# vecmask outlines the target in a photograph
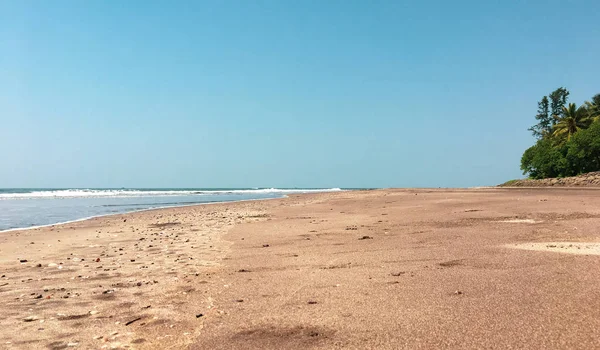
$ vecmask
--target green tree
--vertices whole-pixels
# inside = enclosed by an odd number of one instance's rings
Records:
[[[588,109],[588,114],[590,118],[596,120],[600,119],[600,94],[596,94],[596,95],[592,97],[592,101],[586,101],[585,104],[587,111]]]
[[[551,114],[554,118],[558,117],[562,117],[564,109],[562,108],[566,105],[570,92],[566,88],[561,87],[549,94]]]
[[[576,170],[577,174],[600,170],[600,120],[597,120],[592,123],[588,129],[577,132],[567,144],[566,147],[568,148],[567,157],[571,167]]]
[[[566,176],[571,175],[565,155],[567,150],[565,146],[556,147],[550,138],[544,138],[539,140],[538,140],[536,144],[525,151],[521,160],[521,168],[524,174],[529,174],[530,178],[537,179],[552,177]]]
[[[566,107],[562,107],[563,109],[561,115],[554,115],[556,121],[553,127],[553,136],[560,142],[564,142],[565,138],[568,142],[576,132],[589,126],[591,121],[588,114],[588,110],[581,105],[578,109],[575,103],[571,103]]]
[[[549,96],[544,96],[538,103],[538,111],[535,117],[538,123],[527,130],[532,132],[533,136],[539,139],[551,136],[556,119],[556,116],[562,116],[562,107],[564,107],[568,99],[569,92],[565,87],[560,87],[549,94]]]
[[[538,103],[538,112],[535,117],[538,121],[538,123],[527,130],[532,132],[533,136],[539,139],[547,135],[551,134],[552,130],[553,120],[549,112],[549,101],[547,96],[544,96]]]

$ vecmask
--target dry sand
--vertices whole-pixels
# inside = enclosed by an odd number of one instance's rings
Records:
[[[281,349],[332,348],[377,349],[501,348],[505,349],[600,348],[600,258],[597,254],[600,237],[600,191],[589,189],[478,189],[470,190],[386,190],[300,195],[284,199],[175,208],[106,217],[52,227],[0,233],[0,349],[99,349],[103,348],[158,349]],[[556,253],[574,250],[585,251],[576,255]]]

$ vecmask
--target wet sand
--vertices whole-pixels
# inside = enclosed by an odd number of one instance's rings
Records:
[[[99,218],[54,227],[0,233],[0,349],[98,349],[102,348],[161,349],[258,349],[353,348],[357,349],[504,348],[600,348],[600,259],[594,247],[600,243],[600,190],[590,189],[552,189],[386,190],[299,195],[283,199],[166,209]],[[578,247],[590,253],[569,254]]]

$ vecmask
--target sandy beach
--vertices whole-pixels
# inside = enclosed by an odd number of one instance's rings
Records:
[[[458,348],[547,349],[551,348],[590,349],[600,347],[600,189],[525,188],[462,189],[420,189],[358,191],[297,195],[281,199],[181,207],[102,217],[68,224],[0,234],[0,349],[454,349]]]

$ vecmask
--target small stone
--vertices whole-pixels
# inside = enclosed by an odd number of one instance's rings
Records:
[[[19,262],[21,263],[25,263],[29,261],[26,259],[20,259]]]
[[[46,266],[50,267],[54,267],[58,266],[58,264],[54,263],[50,263]]]
[[[38,318],[37,316],[31,315],[33,316],[29,316],[24,319],[25,322],[31,322],[37,320]]]
[[[204,316],[201,312],[200,314],[196,314],[196,318],[199,318]]]
[[[464,293],[462,291],[458,290],[454,292],[454,295],[461,295]]]

